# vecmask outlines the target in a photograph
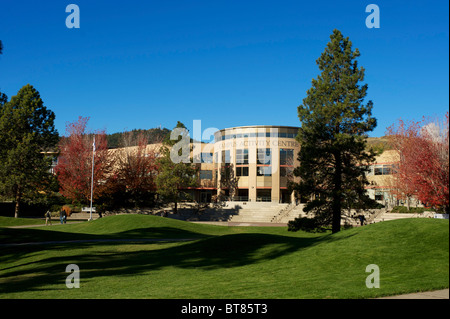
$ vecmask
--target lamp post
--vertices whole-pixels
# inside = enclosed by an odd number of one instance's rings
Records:
[[[90,216],[89,221],[92,220],[92,209],[93,193],[94,175],[94,166],[95,148],[95,134],[94,136],[93,146],[92,163],[92,167],[91,184],[91,189],[90,206]]]

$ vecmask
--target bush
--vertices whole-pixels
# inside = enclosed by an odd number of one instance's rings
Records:
[[[292,221],[288,221],[288,231],[298,231],[300,230],[310,232],[322,232],[326,231],[327,228],[326,228],[314,218],[300,217],[302,218],[296,218]]]
[[[394,213],[422,213],[425,211],[434,211],[433,209],[422,207],[410,207],[410,211],[406,206],[395,206],[392,210],[391,212]]]

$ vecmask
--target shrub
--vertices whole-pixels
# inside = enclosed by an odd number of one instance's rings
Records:
[[[392,209],[392,213],[422,213],[425,211],[434,211],[434,209],[427,208],[423,207],[410,207],[410,211],[406,206],[396,206]]]
[[[324,227],[314,218],[300,217],[302,218],[296,218],[292,221],[288,221],[288,231],[299,231],[299,230],[311,232],[322,232],[326,231],[326,228]]]

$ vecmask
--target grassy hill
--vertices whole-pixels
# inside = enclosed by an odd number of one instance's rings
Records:
[[[449,220],[423,219],[407,219],[385,222],[347,230],[334,234],[290,233],[283,227],[228,227],[196,224],[153,216],[135,215],[120,215],[80,224],[26,229],[0,228],[1,243],[54,240],[141,238],[193,238],[187,242],[117,242],[65,243],[11,247],[0,246],[0,298],[270,298],[366,298],[419,291],[447,288],[449,283]],[[66,289],[65,284],[65,266],[73,262],[80,267],[81,289]],[[380,267],[380,289],[368,289],[364,283],[368,274],[365,270],[370,263]]]

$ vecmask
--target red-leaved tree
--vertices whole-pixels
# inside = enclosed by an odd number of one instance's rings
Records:
[[[149,193],[156,191],[155,179],[157,174],[157,154],[159,150],[158,144],[148,144],[148,137],[145,133],[139,132],[124,132],[120,144],[121,148],[114,151],[114,179],[116,187],[121,191],[128,194],[129,198],[134,201],[138,201],[149,196]]]
[[[432,120],[424,118],[421,122],[412,121],[407,123],[402,120],[387,128],[387,134],[393,147],[400,153],[400,160],[397,172],[394,176],[395,180],[395,185],[400,194],[402,194],[409,199],[414,196],[427,206],[431,206],[449,212],[449,114],[448,111],[442,120]]]
[[[86,204],[90,201],[91,193],[92,160],[93,152],[93,143],[95,135],[95,145],[93,189],[93,200],[97,199],[103,195],[108,189],[107,181],[110,174],[111,160],[108,153],[106,135],[104,131],[97,132],[89,134],[87,131],[87,125],[89,118],[85,118],[80,116],[77,122],[66,124],[66,137],[62,138],[59,144],[60,154],[55,170],[60,186],[60,193],[65,197],[70,199],[74,202],[78,202]]]

